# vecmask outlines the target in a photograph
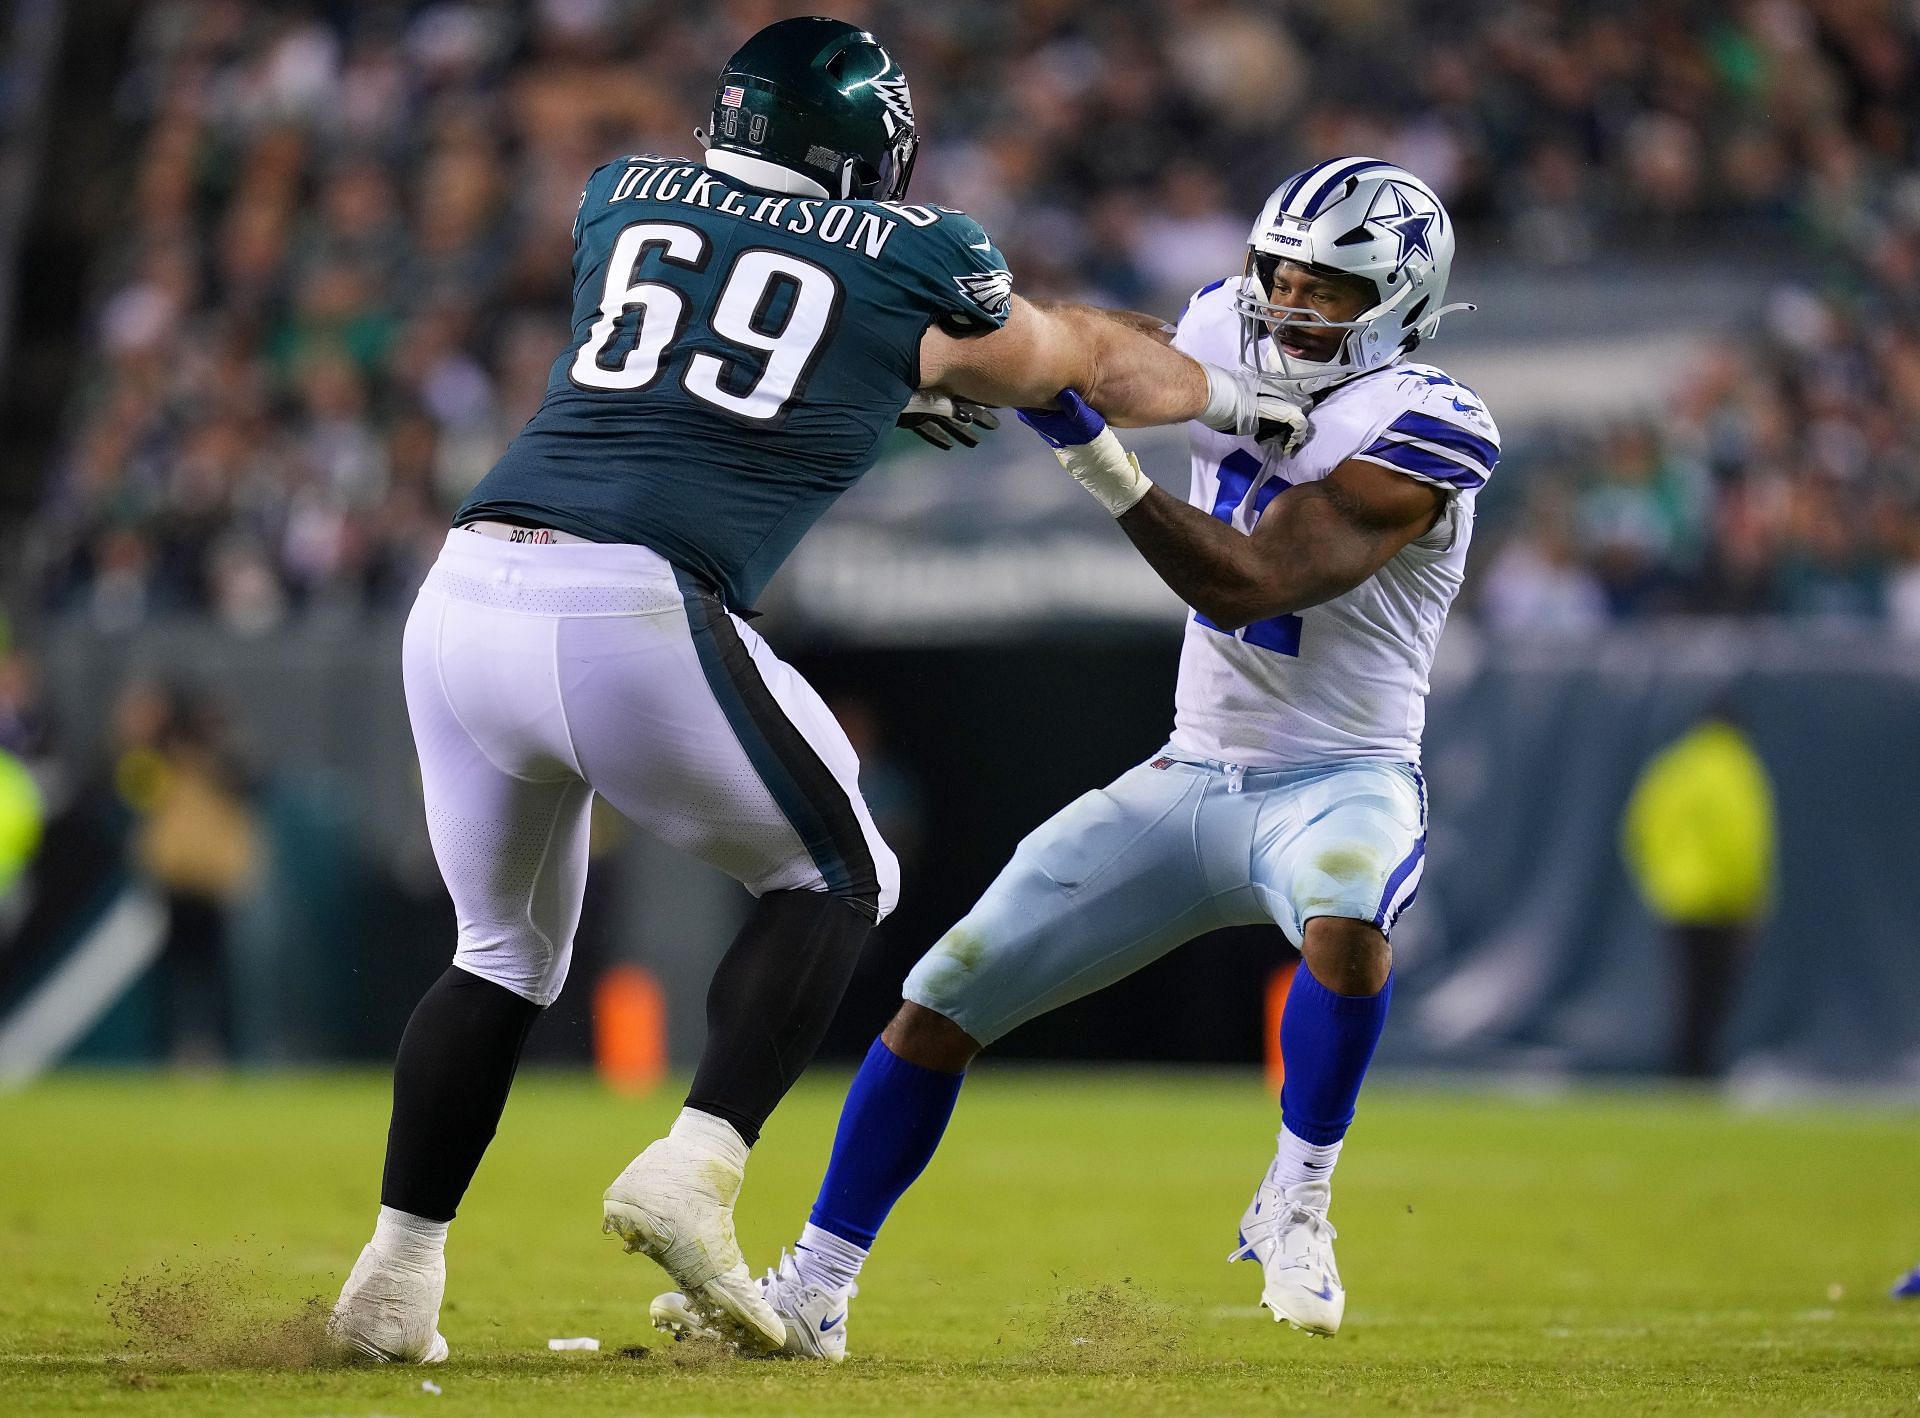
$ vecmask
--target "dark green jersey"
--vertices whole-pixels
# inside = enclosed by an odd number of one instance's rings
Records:
[[[770,195],[686,160],[636,156],[599,168],[588,181],[575,229],[573,339],[555,364],[543,404],[456,515],[456,522],[499,517],[534,522],[598,541],[645,544],[716,589],[731,607],[748,607],[810,526],[867,470],[918,381],[918,347],[930,323],[961,333],[996,329],[1006,318],[1012,287],[1003,258],[977,224],[961,213],[936,207]]]

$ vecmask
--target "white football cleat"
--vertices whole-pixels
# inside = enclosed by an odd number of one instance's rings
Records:
[[[840,1363],[846,1358],[847,1320],[850,1299],[858,1292],[857,1284],[839,1292],[813,1287],[802,1280],[793,1257],[783,1252],[778,1266],[757,1282],[763,1297],[782,1322],[786,1338],[773,1353],[786,1357]],[[656,1297],[649,1310],[654,1327],[677,1338],[725,1338],[724,1334],[705,1321],[684,1293],[668,1292]]]
[[[724,1337],[749,1349],[777,1350],[785,1340],[785,1329],[751,1277],[736,1240],[732,1211],[744,1179],[743,1169],[688,1139],[671,1135],[654,1142],[621,1173],[603,1195],[603,1231],[620,1236],[629,1252],[643,1253],[658,1262],[676,1282],[693,1312]]]
[[[1240,1243],[1227,1260],[1256,1260],[1265,1272],[1261,1301],[1275,1317],[1311,1334],[1330,1337],[1338,1332],[1344,1312],[1345,1295],[1333,1254],[1334,1228],[1326,1216],[1331,1192],[1324,1183],[1308,1182],[1283,1190],[1264,1178],[1240,1223]]]
[[[450,1348],[436,1326],[445,1284],[445,1255],[436,1253],[429,1264],[404,1264],[377,1250],[371,1242],[362,1250],[327,1321],[327,1333],[334,1341],[360,1355],[381,1362],[438,1364],[446,1362]]]

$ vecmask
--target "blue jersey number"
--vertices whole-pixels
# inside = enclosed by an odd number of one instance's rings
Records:
[[[1214,517],[1230,526],[1237,510],[1245,501],[1261,469],[1260,461],[1244,450],[1237,450],[1223,459],[1219,469],[1219,488],[1212,511]],[[1245,627],[1239,637],[1247,643],[1279,654],[1296,657],[1300,654],[1302,619],[1296,615],[1282,615],[1254,622]],[[1293,484],[1277,475],[1261,485],[1254,495],[1250,526],[1256,524],[1273,498]],[[1196,619],[1200,625],[1231,637],[1233,632],[1224,630],[1209,618],[1196,612]]]

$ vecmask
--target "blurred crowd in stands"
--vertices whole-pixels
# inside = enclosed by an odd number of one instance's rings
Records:
[[[1765,322],[1706,354],[1665,407],[1630,425],[1530,434],[1482,553],[1476,607],[1493,624],[1579,630],[1615,617],[1695,610],[1892,619],[1920,633],[1920,10],[1897,0],[1616,0],[1588,5],[1394,0],[837,0],[826,9],[874,27],[907,67],[926,139],[913,195],[967,208],[998,237],[1021,289],[1173,311],[1193,286],[1240,267],[1249,215],[1279,175],[1338,151],[1397,159],[1433,182],[1484,259],[1576,266],[1655,248],[1725,264],[1755,251],[1804,250],[1806,282],[1774,295]],[[429,3],[156,0],[142,8],[116,108],[126,165],[110,182],[88,349],[35,537],[32,593],[40,605],[118,627],[179,609],[207,609],[241,630],[406,603],[443,533],[448,511],[535,407],[567,329],[571,217],[586,172],[625,151],[691,152],[719,61],[763,22],[817,7],[762,0],[439,0]]]

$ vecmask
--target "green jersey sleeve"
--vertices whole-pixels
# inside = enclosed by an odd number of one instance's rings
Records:
[[[627,155],[611,160],[593,169],[584,184],[572,227],[572,237],[577,247],[582,240],[589,213],[604,207],[624,178],[635,165],[671,163],[678,160],[649,153]]]
[[[949,333],[962,336],[989,332],[1005,325],[1013,292],[1013,278],[1003,255],[980,225],[964,213],[946,207],[921,208],[938,218],[919,232],[925,254],[919,265],[938,324]]]
[[[590,173],[583,187],[572,228],[573,241],[578,245],[583,233],[585,219],[592,200],[604,202],[607,193],[627,164],[642,160],[636,157],[623,157],[600,165]]]

